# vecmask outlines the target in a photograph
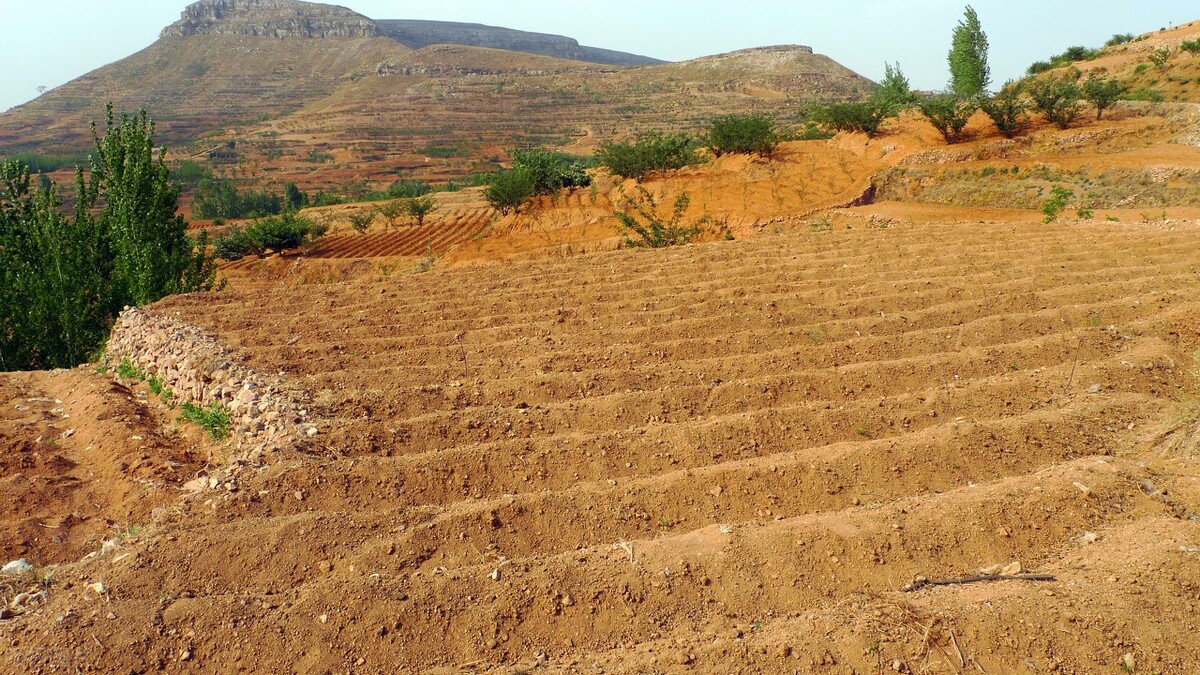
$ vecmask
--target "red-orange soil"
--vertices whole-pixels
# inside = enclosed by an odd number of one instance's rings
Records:
[[[492,219],[477,192],[459,193],[425,225],[348,235],[342,206],[312,214],[333,222],[333,236],[305,254],[227,266],[228,289],[166,300],[151,310],[206,329],[252,367],[306,389],[319,428],[298,454],[201,489],[186,480],[223,471],[223,446],[200,445],[194,427],[167,434],[173,414],[85,370],[4,376],[0,432],[14,459],[4,463],[6,551],[46,567],[5,587],[7,595],[45,589],[48,603],[22,606],[0,624],[0,663],[11,672],[515,673],[520,672],[919,673],[1192,673],[1200,669],[1200,367],[1200,239],[1194,106],[1123,107],[1108,121],[1006,142],[977,118],[972,142],[947,148],[929,128],[907,119],[876,140],[852,137],[787,145],[775,160],[726,158],[646,182],[661,205],[685,191],[693,198],[687,218],[720,222],[697,244],[659,250],[620,250],[612,212],[634,188],[601,176],[596,188],[542,200],[520,215]],[[959,579],[1005,568],[1054,578],[911,587],[919,579]],[[1076,191],[1069,209],[1045,224],[1036,196],[1060,185]]]

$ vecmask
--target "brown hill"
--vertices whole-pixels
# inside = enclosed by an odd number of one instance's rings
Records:
[[[206,0],[188,8],[154,45],[128,58],[95,71],[0,116],[0,153],[88,147],[87,123],[100,117],[106,100],[121,110],[148,109],[159,124],[160,138],[182,154],[201,154],[215,146],[236,145],[237,172],[276,182],[293,179],[311,187],[342,184],[355,175],[394,179],[397,168],[435,179],[495,165],[480,162],[523,144],[568,146],[585,151],[599,141],[646,127],[692,128],[716,114],[754,109],[790,117],[797,99],[860,99],[874,84],[804,47],[779,47],[705,58],[694,62],[630,68],[492,48],[493,44],[537,51],[536,35],[509,40],[503,31],[472,35],[481,46],[434,44],[413,50],[393,38],[398,24],[372,21],[345,9],[288,0]],[[468,40],[469,33],[441,25],[413,45],[444,38]],[[409,21],[403,24],[406,35],[421,28]]]
[[[1103,48],[1095,59],[1073,62],[1050,71],[1046,76],[1058,76],[1075,69],[1087,75],[1092,74],[1116,78],[1126,85],[1130,93],[1143,100],[1155,100],[1200,103],[1200,55],[1180,48],[1183,43],[1200,40],[1200,20],[1178,26],[1145,34],[1127,43]],[[1152,61],[1151,56],[1160,51],[1167,55],[1161,67]]]

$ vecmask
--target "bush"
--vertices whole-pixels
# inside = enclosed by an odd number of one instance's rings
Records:
[[[217,257],[226,260],[237,260],[252,254],[261,257],[272,251],[281,252],[299,247],[324,233],[324,228],[292,213],[287,213],[277,216],[269,217],[256,222],[244,229],[235,226],[225,237],[218,238],[214,243],[214,251]]]
[[[393,199],[421,197],[433,191],[428,182],[418,180],[404,179],[399,179],[394,182],[386,189],[386,196]]]
[[[514,169],[526,171],[532,178],[534,183],[534,194],[540,195],[556,193],[565,188],[586,187],[592,183],[583,163],[564,154],[540,149],[517,149],[512,152]]]
[[[627,179],[632,178],[639,181],[652,172],[660,172],[682,168],[699,162],[696,152],[696,141],[685,133],[678,133],[667,135],[656,131],[641,134],[635,140],[626,142],[601,142],[596,156],[598,163],[614,175]]]
[[[216,268],[207,252],[207,237],[188,238],[186,222],[177,214],[178,190],[171,183],[164,155],[153,146],[153,124],[145,114],[115,118],[109,104],[105,137],[93,136],[95,144],[90,173],[77,173],[74,216],[63,213],[56,185],[47,179],[33,189],[29,167],[14,161],[0,163],[0,370],[24,370],[74,366],[86,360],[103,342],[116,315],[125,305],[144,305],[173,293],[212,289]]]
[[[194,217],[208,219],[224,218],[229,219],[252,218],[278,214],[283,211],[283,202],[278,196],[265,192],[248,191],[240,192],[231,180],[206,180],[201,180],[193,199],[192,212]]]
[[[518,213],[520,209],[535,193],[535,182],[533,176],[525,169],[514,169],[497,173],[492,177],[492,181],[484,192],[484,196],[489,205],[505,216],[510,212]]]
[[[422,226],[427,215],[437,210],[438,206],[436,200],[431,196],[426,196],[422,197],[417,197],[404,200],[403,204],[404,212],[409,216],[415,219],[417,226]]]
[[[1077,46],[1067,48],[1062,54],[1051,57],[1048,61],[1037,61],[1027,69],[1027,75],[1034,76],[1056,68],[1069,65],[1075,62],[1092,60],[1100,56],[1100,50]]]
[[[963,99],[951,94],[945,94],[926,98],[918,104],[921,113],[943,136],[948,144],[957,143],[961,138],[966,125],[978,107],[973,99]]]
[[[766,115],[727,115],[718,118],[712,122],[706,138],[707,146],[717,157],[727,154],[756,154],[769,158],[774,152],[780,140],[780,136],[776,129],[774,120]]]
[[[349,220],[352,228],[360,234],[365,233],[374,221],[377,214],[374,209],[370,209],[363,211],[359,211],[349,214]]]
[[[1075,195],[1072,191],[1061,186],[1054,186],[1052,189],[1052,197],[1042,204],[1042,211],[1045,216],[1042,223],[1049,224],[1055,221],[1062,210],[1066,208],[1070,200]]]
[[[1151,52],[1148,58],[1159,70],[1165,70],[1168,62],[1173,53],[1172,49],[1168,47],[1162,47]]]
[[[1126,87],[1115,79],[1097,77],[1093,73],[1084,83],[1081,89],[1084,98],[1094,105],[1097,110],[1097,120],[1101,120],[1104,110],[1115,104],[1126,91]]]
[[[1200,38],[1189,41],[1181,42],[1180,49],[1194,55],[1200,54]]]
[[[1124,34],[1115,34],[1105,43],[1105,47],[1113,47],[1129,43],[1135,39],[1134,35],[1130,33]]]
[[[1023,133],[1027,126],[1027,112],[1030,104],[1024,99],[1020,86],[1010,81],[996,94],[983,100],[980,107],[990,117],[1000,133],[1008,138],[1013,138]]]
[[[1083,109],[1079,101],[1081,94],[1079,87],[1070,76],[1038,80],[1027,86],[1027,90],[1036,108],[1052,123],[1062,129],[1068,128]]]
[[[877,133],[883,121],[888,116],[888,111],[873,101],[856,103],[837,103],[817,106],[810,111],[812,121],[823,127],[834,131],[865,133],[872,136]]]
[[[682,218],[690,203],[690,199],[686,193],[682,193],[676,198],[670,217],[664,218],[658,212],[658,206],[654,198],[645,188],[638,186],[639,198],[626,197],[624,204],[625,211],[613,212],[626,232],[623,242],[625,246],[639,248],[659,248],[692,242],[701,230],[698,225],[686,226],[682,225]],[[637,235],[636,240],[630,235]]]
[[[1126,100],[1158,103],[1164,102],[1165,98],[1162,92],[1156,89],[1143,87],[1129,93],[1123,98]]]

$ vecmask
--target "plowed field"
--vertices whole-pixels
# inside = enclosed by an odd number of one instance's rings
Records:
[[[104,557],[60,568],[69,584],[45,610],[0,627],[8,643],[0,656],[15,671],[116,670],[331,672],[811,672],[1122,672],[1193,673],[1200,662],[1200,479],[1193,353],[1200,340],[1200,229],[1193,224],[917,224],[880,228],[858,226],[644,252],[628,251],[297,289],[246,281],[230,292],[172,299],[157,307],[238,347],[251,367],[285,375],[308,389],[324,422],[303,457],[271,466],[227,494],[190,502],[180,517],[161,521],[119,561]],[[999,567],[1054,577],[906,588],[920,579],[962,579]]]

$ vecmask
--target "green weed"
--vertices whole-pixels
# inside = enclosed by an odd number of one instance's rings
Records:
[[[201,407],[189,402],[182,405],[180,419],[194,423],[204,429],[213,440],[221,440],[229,435],[230,427],[230,421],[228,409],[223,405],[215,403],[207,407]]]

